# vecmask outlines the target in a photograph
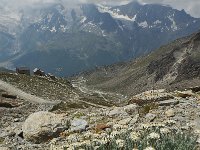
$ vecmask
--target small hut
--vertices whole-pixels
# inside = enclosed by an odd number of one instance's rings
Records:
[[[16,73],[20,74],[31,75],[30,69],[27,67],[17,67],[16,69]]]
[[[33,74],[39,76],[45,76],[45,72],[40,69],[36,68],[33,70]]]

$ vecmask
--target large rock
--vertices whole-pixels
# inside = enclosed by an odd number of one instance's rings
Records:
[[[26,140],[29,141],[36,143],[42,143],[47,141],[51,139],[59,136],[61,132],[62,132],[67,129],[67,119],[61,115],[58,115],[53,113],[41,111],[42,112],[37,112],[32,114],[28,117],[23,125],[22,129],[23,131],[23,135]]]
[[[86,120],[82,119],[80,119],[74,118],[71,122],[71,131],[85,131],[88,126],[88,122]]]

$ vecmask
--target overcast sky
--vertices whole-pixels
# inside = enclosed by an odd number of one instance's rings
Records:
[[[0,0],[0,5],[4,7],[6,6],[9,7],[19,8],[29,5],[27,6],[43,5],[47,3],[52,3],[61,1],[68,5],[73,5],[77,3],[84,3],[89,2],[98,3],[102,2],[105,3],[120,4],[124,4],[129,2],[131,0]],[[200,17],[200,0],[138,0],[139,2],[144,3],[158,3],[171,5],[171,6],[180,10],[183,9],[190,14],[195,17]]]
[[[193,16],[196,17],[200,17],[200,0],[139,0],[146,3],[157,3],[168,4],[175,8],[180,9],[178,10],[185,9],[185,11],[189,13]]]

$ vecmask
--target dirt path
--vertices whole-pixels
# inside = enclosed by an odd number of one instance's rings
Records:
[[[45,100],[36,96],[26,93],[10,84],[5,82],[1,80],[0,81],[0,89],[1,89],[14,95],[16,95],[20,98],[30,102],[33,103],[49,104],[56,104],[60,102],[58,101],[53,101]]]
[[[102,99],[102,101],[110,103],[108,102],[116,102],[121,103],[119,102],[127,100],[127,97],[118,93],[104,92],[99,90],[91,89],[86,86],[86,79],[82,78],[84,77],[78,77],[80,78],[71,81],[73,87],[77,89],[81,92],[89,96],[97,95],[97,99],[100,98]],[[105,106],[84,101],[81,101],[86,103],[87,103],[93,106],[95,105],[97,107],[107,108],[109,107]],[[80,101],[82,100],[78,100]]]

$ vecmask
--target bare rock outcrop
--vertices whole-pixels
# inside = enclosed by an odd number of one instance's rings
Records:
[[[60,133],[67,129],[67,119],[62,115],[58,115],[53,113],[42,111],[31,114],[28,118],[27,118],[22,127],[23,133],[24,138],[28,141],[30,141],[34,143],[42,143],[47,141],[55,137],[58,137]]]

